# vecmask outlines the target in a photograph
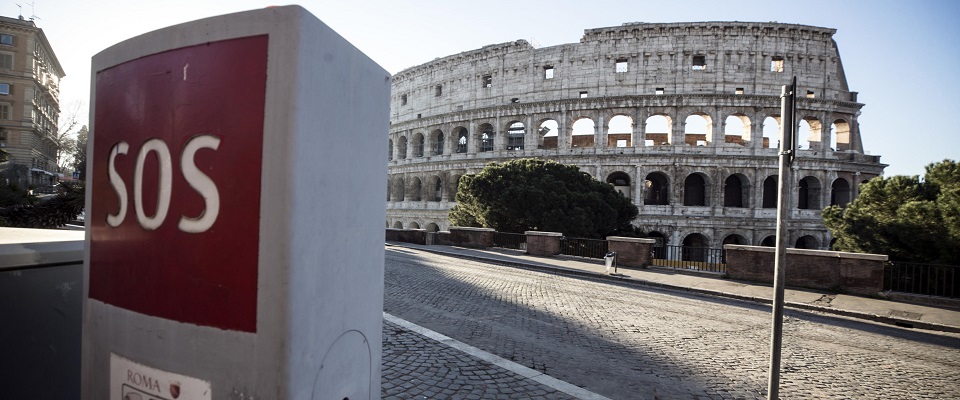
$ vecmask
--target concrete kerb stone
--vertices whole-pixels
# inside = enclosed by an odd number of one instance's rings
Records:
[[[402,243],[386,243],[386,246],[405,247],[447,256],[527,269],[580,277],[586,277],[594,279],[619,282],[624,284],[656,288],[674,291],[726,298],[767,305],[771,304],[773,300],[760,297],[707,289],[689,287],[606,274],[572,268],[530,263],[445,251],[438,249],[414,246],[408,246]],[[956,333],[960,333],[960,327],[881,315],[794,302],[785,302],[785,307],[805,311],[810,311],[875,322],[909,328]]]

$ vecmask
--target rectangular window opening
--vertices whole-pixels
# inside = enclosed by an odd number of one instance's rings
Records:
[[[402,95],[401,96],[401,105],[406,105],[407,103],[407,96],[408,95],[404,94]]]
[[[511,102],[512,104],[516,104],[519,103],[519,98],[511,98]]]
[[[438,97],[442,96],[442,85],[437,85],[435,91],[435,97]]]
[[[582,98],[587,98],[588,96],[588,92],[586,91],[580,91],[579,93],[579,97]]]
[[[809,98],[815,98],[815,93],[812,91],[807,91],[806,93],[806,97]]]
[[[0,104],[0,120],[6,120],[10,119],[10,106],[6,104]],[[5,135],[5,132],[1,131],[0,132],[0,140],[4,139],[5,138],[1,135]]]
[[[11,54],[0,54],[0,68],[5,69],[13,69],[13,55]]]
[[[623,139],[618,139],[616,142],[616,147],[621,148],[627,147],[627,140]]]
[[[0,34],[0,44],[7,45],[13,45],[13,36],[8,34]]]
[[[553,79],[554,77],[554,67],[552,66],[544,66],[544,79]]]
[[[744,94],[744,88],[739,88],[739,87],[735,89],[735,94],[740,95]]]
[[[694,70],[702,70],[706,69],[706,60],[704,55],[694,55],[693,57],[692,68]]]
[[[9,83],[0,83],[0,94],[7,95],[9,95],[11,91],[11,88]]]
[[[773,56],[771,60],[771,64],[770,69],[771,72],[783,72],[784,68],[784,61],[783,57],[775,56]]]
[[[655,90],[655,94],[658,95],[663,95],[665,90],[664,88],[656,88]]]
[[[492,75],[484,75],[482,78],[482,84],[484,88],[488,88],[492,87]]]
[[[618,73],[624,73],[628,72],[628,60],[626,59],[618,59],[616,62],[615,72]]]

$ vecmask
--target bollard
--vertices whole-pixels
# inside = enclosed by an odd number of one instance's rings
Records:
[[[387,179],[383,157],[388,129],[390,75],[315,17],[296,5],[220,16],[161,29],[119,43],[94,56],[91,72],[91,104],[87,200],[89,215],[85,254],[81,397],[85,399],[379,399],[383,284],[383,185],[368,185]]]

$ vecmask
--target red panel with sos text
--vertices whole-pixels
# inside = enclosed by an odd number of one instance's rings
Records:
[[[253,36],[170,50],[125,62],[96,73],[96,86],[92,185],[92,204],[88,205],[91,231],[89,297],[142,314],[221,329],[256,332],[260,193],[268,40],[267,36]]]

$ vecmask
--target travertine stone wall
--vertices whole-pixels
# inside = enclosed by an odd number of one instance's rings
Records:
[[[726,243],[759,244],[775,233],[775,183],[777,171],[777,137],[771,133],[779,123],[781,87],[797,75],[799,87],[798,114],[803,135],[792,184],[796,189],[791,200],[792,242],[802,247],[827,248],[832,238],[822,224],[819,211],[827,205],[847,203],[857,196],[859,183],[883,174],[879,156],[865,155],[857,119],[863,106],[847,85],[833,29],[790,24],[738,22],[707,22],[699,23],[639,23],[586,30],[580,42],[536,49],[524,40],[493,45],[445,57],[396,73],[392,90],[387,211],[387,227],[445,230],[460,176],[478,172],[485,164],[523,157],[547,158],[577,166],[597,179],[614,184],[641,209],[635,224],[670,244],[696,243],[714,248]],[[705,120],[706,130],[697,132],[687,126],[691,116]],[[575,132],[574,123],[592,122],[594,128]],[[541,128],[549,120],[556,124],[546,136]],[[610,122],[628,120],[627,128]],[[665,121],[664,128],[656,127],[655,120]]]

